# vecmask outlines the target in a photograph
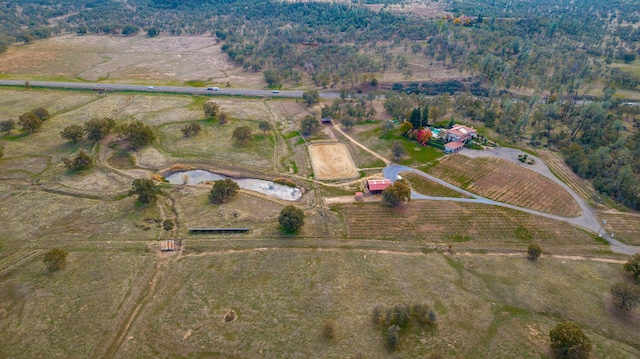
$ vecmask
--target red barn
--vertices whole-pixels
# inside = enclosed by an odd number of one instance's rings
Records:
[[[369,192],[373,194],[375,194],[380,193],[390,185],[391,185],[391,180],[387,179],[376,179],[372,180],[367,180],[366,182],[366,186]]]

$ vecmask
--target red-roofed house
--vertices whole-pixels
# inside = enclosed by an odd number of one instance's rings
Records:
[[[445,153],[452,153],[457,152],[464,147],[465,144],[463,142],[459,142],[455,141],[453,142],[449,142],[444,145],[445,147]]]
[[[367,180],[366,182],[366,186],[370,193],[374,194],[379,193],[380,193],[390,185],[391,185],[391,181],[388,179],[376,179],[372,180]]]
[[[477,137],[477,130],[460,124],[455,124],[451,129],[447,130],[447,140],[449,141],[462,142],[466,142],[473,138]]]

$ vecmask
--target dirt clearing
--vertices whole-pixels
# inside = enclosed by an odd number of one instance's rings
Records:
[[[332,143],[326,143],[312,144],[308,146],[314,172],[316,179],[322,180],[345,179],[358,178],[358,173],[356,168],[347,148],[344,144],[337,142]]]

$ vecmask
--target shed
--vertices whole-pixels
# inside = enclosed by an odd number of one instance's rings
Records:
[[[161,251],[175,251],[175,244],[174,240],[167,240],[163,242]]]
[[[360,201],[361,201],[365,198],[364,197],[362,192],[356,192],[355,195],[355,200]]]
[[[376,179],[372,180],[367,180],[366,182],[366,186],[370,193],[374,194],[379,193],[380,193],[389,186],[391,185],[391,180],[387,179]]]
[[[202,227],[198,227],[196,228],[189,228],[189,232],[192,234],[205,233],[244,233],[248,232],[251,228],[243,227],[232,228]]]
[[[452,153],[457,152],[464,147],[464,143],[462,142],[449,142],[444,145],[445,147],[445,153]]]

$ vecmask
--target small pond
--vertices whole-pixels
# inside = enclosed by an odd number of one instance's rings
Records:
[[[282,185],[270,181],[248,178],[242,178],[240,179],[232,179],[243,189],[258,192],[263,194],[285,200],[294,201],[300,199],[302,195],[300,189]],[[203,170],[191,170],[193,171],[176,172],[165,178],[170,184],[181,184],[194,185],[209,181],[214,181],[224,179],[229,177]]]

